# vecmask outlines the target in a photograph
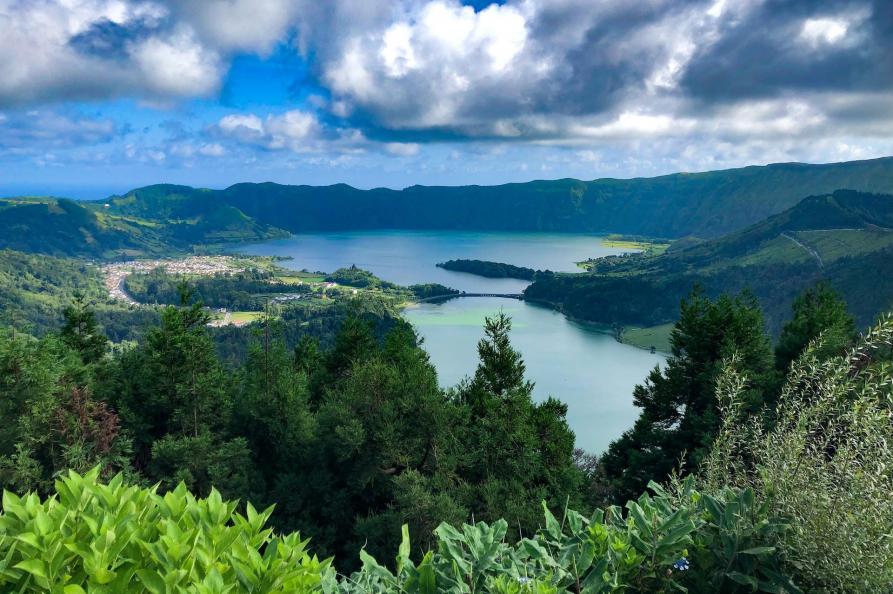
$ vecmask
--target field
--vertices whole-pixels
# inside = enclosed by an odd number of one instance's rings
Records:
[[[626,249],[644,252],[649,255],[657,255],[665,252],[670,245],[672,241],[658,238],[653,238],[615,234],[610,234],[603,239],[602,244],[607,247]]]
[[[670,323],[646,328],[633,327],[624,329],[621,335],[621,342],[644,349],[651,349],[653,346],[657,351],[666,352],[670,352],[670,337],[674,324]]]

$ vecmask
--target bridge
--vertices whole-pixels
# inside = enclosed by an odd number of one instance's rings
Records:
[[[463,293],[448,294],[440,295],[417,300],[418,303],[440,301],[444,301],[456,298],[473,297],[485,297],[506,298],[520,300],[524,300],[524,295],[520,293],[473,293],[461,292]]]

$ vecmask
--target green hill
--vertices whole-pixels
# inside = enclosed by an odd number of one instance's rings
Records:
[[[285,235],[283,231],[258,223],[232,206],[204,204],[191,198],[176,202],[167,195],[154,200],[134,199],[134,208],[126,208],[126,203],[113,211],[103,203],[87,203],[58,198],[20,198],[0,199],[0,248],[51,255],[103,259],[126,258],[190,251],[194,246],[239,241],[259,240]]]
[[[127,340],[139,336],[146,327],[157,322],[158,313],[150,309],[134,309],[109,299],[99,267],[81,260],[23,253],[0,248],[0,327],[12,326],[36,336],[42,336],[49,332],[58,330],[62,323],[62,314],[65,307],[71,304],[75,293],[80,293],[92,306],[105,333],[115,341]]]
[[[595,322],[628,326],[656,326],[674,320],[680,300],[697,282],[710,294],[750,290],[760,301],[765,311],[770,332],[777,333],[795,295],[820,280],[826,280],[842,294],[860,325],[869,324],[878,313],[893,305],[893,196],[840,190],[831,194],[807,197],[794,207],[743,230],[712,241],[700,242],[680,241],[681,245],[660,256],[646,257],[637,255],[605,258],[594,261],[588,273],[557,275],[539,280],[526,290],[526,297],[547,302],[576,317]]]
[[[401,190],[383,189],[362,190],[343,184],[322,187],[243,183],[219,191],[169,185],[148,186],[109,200],[111,212],[154,219],[195,220],[228,204],[261,224],[294,232],[366,229],[442,229],[617,233],[664,237],[698,236],[711,239],[735,231],[792,207],[804,196],[826,194],[841,188],[870,192],[893,192],[893,157],[871,160],[819,165],[789,163],[698,173],[680,173],[653,178],[537,181],[493,186],[414,186]]]
[[[156,225],[108,215],[86,207],[80,203],[64,199],[0,199],[0,248],[39,253],[56,256],[75,256],[93,258],[103,258],[161,252],[164,248],[164,241]]]

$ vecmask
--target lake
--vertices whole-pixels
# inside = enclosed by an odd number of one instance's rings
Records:
[[[512,299],[486,298],[460,298],[438,304],[426,303],[407,308],[403,316],[417,327],[443,386],[453,385],[474,371],[477,361],[476,345],[481,336],[484,317],[502,310],[513,317],[512,343],[524,356],[529,378],[535,382],[534,396],[540,400],[552,395],[569,404],[568,420],[577,437],[577,445],[597,454],[632,425],[639,412],[632,404],[632,390],[665,357],[617,342],[611,335],[572,321],[550,309]],[[461,258],[497,261],[537,269],[570,272],[579,270],[575,263],[593,257],[620,253],[625,250],[605,246],[599,237],[574,234],[462,232],[371,231],[309,234],[238,247],[239,253],[293,257],[282,264],[290,268],[329,272],[354,264],[392,282],[404,285],[437,282],[466,292],[519,293],[529,282],[515,279],[491,279],[436,268],[435,263]]]

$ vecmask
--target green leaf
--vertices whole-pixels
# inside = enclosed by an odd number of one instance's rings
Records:
[[[740,551],[741,554],[759,556],[771,554],[775,552],[777,548],[770,546],[759,546],[750,548]]]
[[[750,586],[754,590],[758,589],[759,584],[758,580],[754,577],[738,572],[734,571],[726,573],[727,577],[736,582],[740,584]]]
[[[41,578],[46,578],[45,565],[41,559],[27,559],[16,564],[14,568],[20,569],[28,573]]]
[[[154,571],[145,569],[141,569],[136,572],[144,587],[152,594],[166,594],[167,588],[164,580],[161,575]]]

